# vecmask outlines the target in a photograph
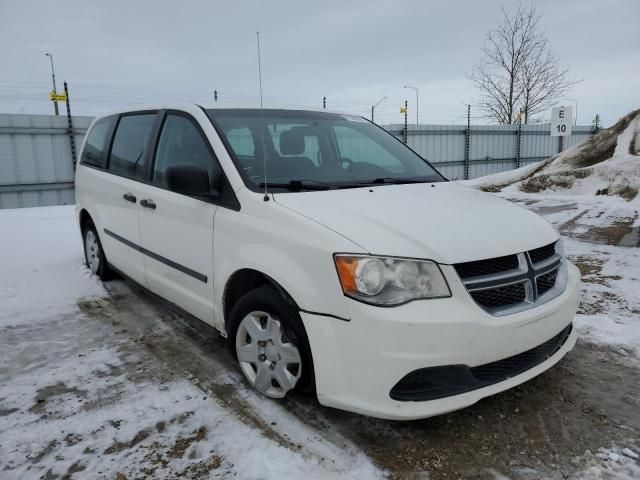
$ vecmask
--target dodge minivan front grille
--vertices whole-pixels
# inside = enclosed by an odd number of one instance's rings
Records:
[[[533,264],[538,263],[545,260],[549,258],[555,254],[555,242],[548,245],[529,251],[529,255]]]
[[[563,257],[558,253],[555,242],[550,244],[522,253],[482,260],[461,263],[453,265],[463,283],[476,303],[493,315],[504,315],[531,308],[554,298],[563,292],[564,285],[559,285],[558,278],[562,268],[566,268]]]
[[[475,301],[484,307],[489,308],[501,307],[520,303],[526,301],[526,292],[524,283],[518,283],[501,287],[470,292]]]
[[[512,270],[518,268],[518,260],[516,255],[509,255],[486,260],[474,261],[456,264],[455,267],[458,274],[462,279],[491,274]]]
[[[538,294],[542,295],[551,289],[555,284],[558,272],[558,268],[545,274],[539,276],[536,281]]]

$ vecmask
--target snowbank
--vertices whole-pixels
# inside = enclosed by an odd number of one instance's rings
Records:
[[[527,193],[550,192],[574,195],[613,195],[621,197],[628,201],[640,201],[638,194],[640,187],[640,110],[635,110],[619,120],[613,127],[603,130],[584,142],[546,160],[522,168],[499,173],[464,182],[465,184],[488,191],[521,191]]]
[[[529,165],[518,168],[481,177],[475,179],[458,181],[458,183],[488,191],[498,191],[507,186],[520,181],[532,175],[552,159],[548,159],[543,161],[533,163]]]

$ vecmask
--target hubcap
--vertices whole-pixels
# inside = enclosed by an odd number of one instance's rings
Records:
[[[97,274],[99,267],[100,258],[99,255],[99,247],[96,236],[92,230],[88,230],[85,237],[85,248],[88,266],[92,274]]]
[[[283,398],[287,392],[294,388],[301,375],[301,356],[296,346],[288,341],[282,328],[281,323],[266,312],[254,311],[245,316],[239,325],[236,337],[236,351],[241,368],[247,379],[256,390],[272,398]]]

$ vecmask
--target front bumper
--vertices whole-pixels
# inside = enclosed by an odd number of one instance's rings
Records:
[[[577,268],[569,263],[567,287],[560,296],[535,308],[502,317],[491,316],[475,304],[451,267],[442,268],[452,290],[452,298],[415,301],[398,307],[386,308],[371,306],[347,298],[350,322],[301,312],[313,355],[318,399],[321,404],[380,418],[405,420],[429,417],[469,406],[483,398],[518,385],[538,375],[559,361],[575,344],[577,336],[574,329],[553,355],[525,371],[500,382],[463,393],[427,401],[398,401],[390,397],[390,390],[406,375],[418,369],[448,365],[463,365],[474,367],[491,363],[525,352],[546,342],[567,327],[573,320],[578,304],[580,276]]]

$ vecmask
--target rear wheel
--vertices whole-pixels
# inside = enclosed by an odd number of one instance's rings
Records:
[[[111,272],[95,227],[92,221],[88,220],[85,224],[83,231],[83,238],[85,258],[85,262],[91,273],[103,280],[108,280],[111,276]]]
[[[307,389],[313,382],[313,369],[308,340],[296,307],[285,300],[279,291],[271,285],[264,285],[244,295],[232,309],[230,317],[231,332],[230,338],[235,342],[235,353],[241,368],[248,382],[261,393],[272,398],[282,398],[295,389]]]

